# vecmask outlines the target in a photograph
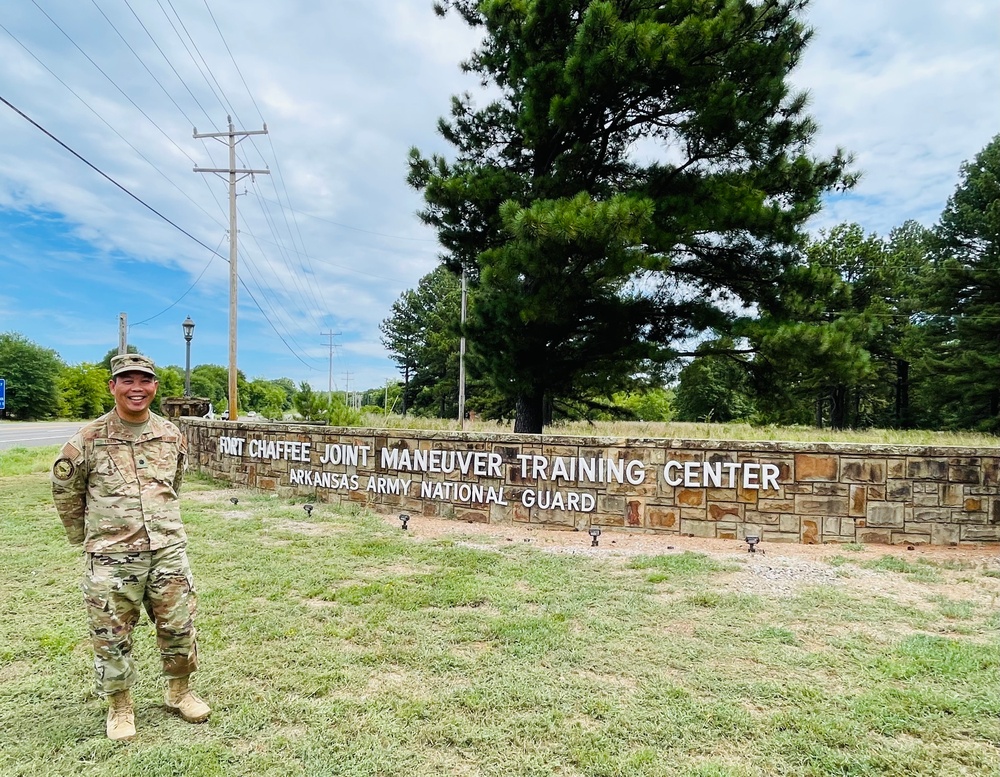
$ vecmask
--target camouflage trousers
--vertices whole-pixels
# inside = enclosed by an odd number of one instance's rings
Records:
[[[197,601],[184,543],[152,551],[121,553],[87,553],[82,586],[95,658],[96,686],[98,693],[107,694],[131,688],[136,676],[132,655],[133,631],[140,617],[140,607],[144,608],[155,628],[164,674],[169,678],[186,677],[198,667],[194,623]]]

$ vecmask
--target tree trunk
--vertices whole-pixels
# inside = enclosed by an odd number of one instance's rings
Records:
[[[403,416],[405,417],[407,413],[407,397],[409,382],[410,369],[407,364],[404,371],[404,384],[401,401],[401,411]]]
[[[846,428],[848,395],[848,388],[843,385],[838,385],[833,390],[831,394],[831,414],[830,423],[831,429],[840,430]]]
[[[544,393],[539,391],[519,394],[516,401],[516,414],[514,428],[514,433],[522,433],[541,434],[543,430],[543,415]]]
[[[905,429],[910,428],[909,397],[909,362],[905,360],[899,359],[896,364],[896,394],[895,413],[897,427]]]

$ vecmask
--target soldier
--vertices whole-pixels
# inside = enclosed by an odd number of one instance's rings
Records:
[[[185,464],[186,441],[176,425],[148,410],[158,387],[153,361],[140,354],[123,354],[112,358],[109,388],[115,400],[115,409],[83,427],[62,449],[51,470],[53,498],[70,543],[83,545],[85,564],[82,586],[94,652],[97,691],[110,699],[105,731],[112,741],[135,737],[134,711],[129,690],[136,678],[132,655],[132,633],[143,606],[155,627],[167,687],[164,695],[167,709],[194,724],[208,719],[211,708],[191,691],[188,678],[197,667],[195,631],[196,595],[186,555],[186,537],[180,514],[178,494]]]

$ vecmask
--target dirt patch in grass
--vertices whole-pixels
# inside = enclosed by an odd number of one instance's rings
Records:
[[[501,551],[513,545],[529,545],[548,553],[582,555],[598,559],[620,560],[624,564],[636,556],[653,556],[693,552],[738,565],[738,571],[721,578],[726,590],[748,594],[793,595],[810,586],[831,586],[869,596],[886,596],[900,602],[928,608],[934,596],[992,606],[1000,596],[1000,578],[985,576],[1000,571],[1000,546],[987,544],[951,546],[907,545],[871,545],[760,543],[755,553],[749,553],[745,542],[648,533],[626,529],[604,528],[595,548],[588,533],[516,524],[485,524],[414,515],[409,522],[407,532],[416,541],[452,540],[481,550]],[[398,518],[384,514],[385,523],[399,531]],[[880,563],[891,568],[871,568]]]
[[[301,534],[309,536],[326,536],[341,533],[345,531],[344,527],[334,526],[328,523],[318,523],[305,521],[285,520],[274,524],[273,529],[277,531],[284,531]]]

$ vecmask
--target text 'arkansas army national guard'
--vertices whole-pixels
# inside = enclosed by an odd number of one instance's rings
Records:
[[[110,388],[116,408],[82,428],[62,449],[52,468],[53,499],[71,544],[83,544],[85,560],[82,587],[95,657],[96,690],[110,700],[105,732],[114,741],[135,737],[135,719],[130,689],[137,677],[132,656],[133,630],[144,607],[155,627],[166,683],[165,707],[190,722],[205,722],[212,710],[189,689],[189,678],[198,666],[195,633],[196,595],[186,553],[186,537],[180,514],[178,493],[185,465],[186,441],[176,425],[148,410],[158,388],[154,362],[139,354],[123,354],[112,358]]]

